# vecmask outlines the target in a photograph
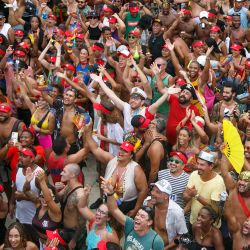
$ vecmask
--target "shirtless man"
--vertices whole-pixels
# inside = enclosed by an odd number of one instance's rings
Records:
[[[78,250],[82,249],[85,243],[86,237],[85,239],[86,233],[85,222],[83,218],[86,214],[86,196],[87,198],[86,191],[90,192],[89,188],[83,188],[82,184],[78,182],[78,176],[80,173],[80,167],[76,164],[73,163],[66,165],[61,173],[61,183],[60,187],[56,186],[58,188],[62,188],[62,182],[67,184],[62,191],[58,193],[60,194],[62,200],[62,204],[61,208],[63,216],[63,227],[66,234],[69,234],[71,240],[68,245],[70,250],[74,249]]]
[[[158,17],[162,22],[162,23],[166,28],[167,29],[169,28],[176,19],[176,11],[172,8],[171,7],[169,3],[165,3],[162,5],[162,9],[158,15]]]
[[[228,33],[229,35],[231,44],[239,44],[241,43],[244,47],[248,47],[250,44],[250,32],[248,29],[241,27],[241,23],[240,16],[236,14],[235,13],[232,17],[232,26],[227,25],[226,28],[225,33],[228,37]]]
[[[21,23],[18,22],[18,19],[21,19],[25,10],[25,0],[16,0],[18,1],[12,0],[8,0],[3,2],[7,2],[8,5],[6,6],[9,6],[9,11],[8,22],[13,28]]]
[[[152,205],[155,211],[154,230],[161,236],[164,242],[165,249],[171,249],[175,247],[174,239],[180,235],[184,234],[188,232],[186,225],[183,211],[179,205],[168,197],[172,194],[172,188],[170,184],[167,180],[163,179],[153,184],[153,188],[151,192],[151,198],[148,202],[148,205]],[[161,218],[160,220],[157,218]]]

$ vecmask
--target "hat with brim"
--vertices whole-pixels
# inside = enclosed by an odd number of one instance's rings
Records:
[[[23,148],[18,152],[22,152],[21,153],[32,158],[36,158],[35,157],[34,153],[29,149],[27,148]]]
[[[105,12],[114,13],[113,9],[106,5],[105,4],[102,10]]]
[[[57,21],[57,19],[55,15],[51,14],[50,15],[49,13],[48,18],[54,19],[52,20]]]
[[[220,27],[218,26],[213,26],[210,28],[210,32],[219,32],[220,31]]]
[[[15,50],[14,53],[14,55],[21,57],[25,57],[26,55],[27,54],[23,51],[19,50]]]
[[[175,156],[176,156],[185,164],[187,164],[187,160],[188,160],[186,155],[185,155],[181,152],[176,151],[173,151],[170,153],[170,157]]]
[[[163,179],[159,181],[155,182],[157,183],[153,183],[149,184],[152,186],[156,186],[160,191],[165,193],[169,195],[173,194],[172,193],[172,188],[170,184],[167,180]]]
[[[184,82],[186,81],[181,78],[178,78],[176,81],[176,83],[180,86],[182,86],[188,83]]]
[[[139,37],[140,35],[140,31],[136,30],[132,30],[128,33],[136,37]]]
[[[196,93],[195,89],[194,88],[191,84],[184,84],[186,85],[182,85],[181,88],[182,91],[185,89],[189,91],[192,95],[192,97],[194,100],[198,99]]]
[[[56,61],[56,57],[55,56],[51,56],[49,59],[50,64],[51,63],[55,63]]]
[[[0,112],[2,112],[7,113],[11,111],[11,107],[7,104],[0,104]]]
[[[76,39],[78,39],[83,40],[84,38],[84,34],[80,33],[76,34]]]
[[[75,72],[75,67],[71,64],[68,63],[64,64],[63,68],[64,68],[73,72]]]
[[[126,142],[123,142],[120,146],[120,148],[129,153],[129,152],[133,152],[134,148],[134,144],[133,146],[131,143],[124,141]]]
[[[144,99],[148,98],[147,97],[146,93],[141,89],[137,87],[133,87],[131,91],[130,96],[138,95],[139,96]]]
[[[131,7],[133,6],[129,7],[129,12],[133,13],[137,13],[139,11],[140,7],[137,5],[138,6],[135,6]]]
[[[92,45],[92,50],[97,51],[103,51],[104,49],[104,48],[99,46],[95,44]]]
[[[131,125],[135,128],[143,129],[147,129],[151,121],[152,120],[148,119],[141,115],[135,115],[131,120]]]
[[[162,21],[158,18],[154,18],[156,19],[153,19],[152,24],[155,23],[160,23],[158,24],[162,25]]]
[[[211,154],[204,151],[201,151],[198,156],[198,158],[206,161],[212,163],[214,163],[215,159],[214,161],[214,155]]]
[[[29,49],[30,48],[30,44],[26,42],[22,42],[18,44],[18,47],[20,47],[24,49]]]
[[[22,30],[16,30],[14,33],[14,35],[19,36],[24,36],[24,31]]]
[[[116,23],[117,23],[117,19],[114,17],[110,17],[108,20],[108,22],[113,24]]]
[[[181,9],[180,11],[185,15],[191,15],[191,11],[187,9]]]
[[[232,44],[234,45],[230,46],[231,50],[239,51],[243,49],[243,47],[241,45],[237,44]]]
[[[123,57],[128,58],[132,55],[131,54],[127,49],[125,50],[121,50],[123,51],[118,52],[118,56],[122,55]]]
[[[195,48],[204,46],[204,42],[200,40],[198,41],[197,41],[192,44],[192,48]]]

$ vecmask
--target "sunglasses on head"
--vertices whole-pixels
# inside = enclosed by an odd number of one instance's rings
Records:
[[[172,162],[178,164],[183,164],[183,161],[173,158],[171,158],[170,157],[169,162]]]

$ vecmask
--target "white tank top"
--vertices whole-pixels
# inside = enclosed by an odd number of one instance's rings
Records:
[[[135,167],[138,166],[138,163],[134,161],[130,161],[130,162],[127,167],[124,178],[124,186],[123,201],[130,201],[136,199],[138,194],[136,186],[134,180],[135,176],[134,171],[135,171]],[[117,164],[117,157],[114,157],[108,164],[105,173],[105,178],[106,180],[110,179],[112,175],[116,168]]]
[[[0,34],[4,35],[8,40],[8,32],[11,27],[12,26],[8,23],[4,23],[3,27],[0,32]]]
[[[20,201],[16,201],[16,217],[21,223],[28,224],[32,224],[32,220],[35,214],[36,210],[36,208],[33,202],[24,200]],[[26,178],[23,174],[23,169],[21,168],[19,168],[17,172],[16,179],[16,187],[17,191],[19,191],[23,192],[23,186],[26,180]],[[33,179],[30,183],[31,191],[37,194],[37,197],[39,194],[39,189],[36,187],[35,182],[35,178],[33,178]],[[35,172],[40,171],[43,169],[40,167],[38,165],[34,171]]]

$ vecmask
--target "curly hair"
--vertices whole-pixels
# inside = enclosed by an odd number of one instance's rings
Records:
[[[4,246],[4,248],[12,248],[11,244],[9,240],[9,236],[10,232],[12,229],[16,229],[19,232],[20,236],[20,247],[26,248],[27,244],[27,239],[25,233],[24,228],[22,224],[18,222],[15,222],[11,224],[8,228],[6,232]]]

